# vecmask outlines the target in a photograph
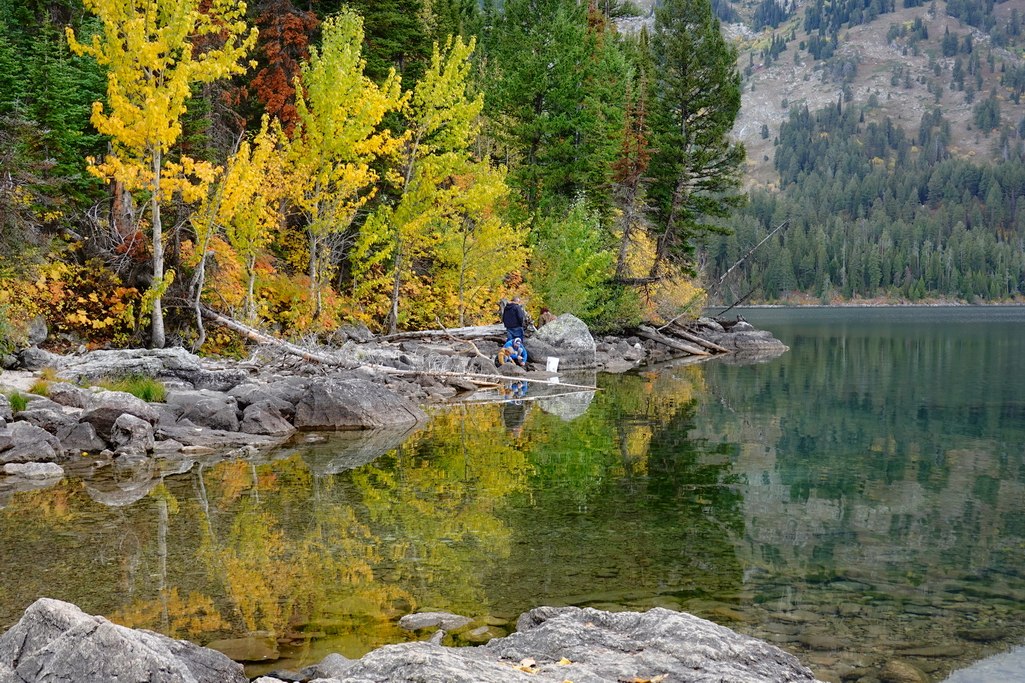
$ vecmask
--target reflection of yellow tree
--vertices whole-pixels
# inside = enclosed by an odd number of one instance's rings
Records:
[[[401,449],[396,467],[387,469],[365,468],[352,476],[374,521],[394,530],[394,541],[389,544],[387,562],[394,568],[391,580],[410,587],[425,608],[459,611],[476,610],[484,601],[484,574],[491,560],[500,560],[510,554],[510,530],[497,514],[506,496],[525,489],[530,466],[524,452],[507,442],[498,412],[491,406],[439,413],[415,443],[408,443]],[[406,456],[409,452],[422,452],[428,457]]]
[[[170,617],[168,629],[163,632],[174,638],[194,639],[207,634],[227,629],[229,625],[218,611],[213,599],[197,592],[192,591],[182,598],[177,587],[171,587],[167,593],[166,598],[144,599],[137,600],[112,614],[109,618],[116,623],[132,628],[151,628],[161,622],[166,603],[167,612]]]
[[[206,566],[223,580],[229,600],[246,631],[268,630],[280,637],[288,633],[291,624],[321,619],[325,613],[378,622],[386,629],[395,629],[389,622],[395,603],[410,604],[410,598],[401,588],[376,581],[372,567],[379,561],[379,539],[358,519],[348,500],[333,501],[330,480],[314,480],[299,456],[256,467],[249,463],[226,463],[213,469],[209,478],[217,508],[231,510],[231,524],[222,538],[211,524],[202,538],[201,556]],[[392,632],[382,640],[397,640]]]

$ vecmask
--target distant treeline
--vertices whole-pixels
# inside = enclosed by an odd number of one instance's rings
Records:
[[[774,164],[781,178],[781,192],[755,191],[743,216],[730,223],[736,233],[711,239],[707,251],[709,271],[714,278],[777,225],[790,218],[790,226],[756,252],[742,270],[724,283],[724,297],[731,301],[752,292],[752,298],[774,300],[799,293],[826,301],[837,298],[891,297],[917,301],[927,297],[977,301],[1005,301],[1025,294],[1025,160],[1021,138],[1009,133],[994,135],[991,144],[999,147],[1001,161],[983,164],[950,156],[950,125],[936,109],[923,116],[918,129],[908,133],[889,119],[866,121],[873,111],[837,105],[812,113],[805,108],[792,108],[780,131]]]

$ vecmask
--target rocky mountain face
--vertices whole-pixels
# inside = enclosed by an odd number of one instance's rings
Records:
[[[935,1],[914,6],[919,0],[881,0],[825,3],[820,0],[750,0],[739,3],[713,3],[723,20],[723,30],[738,45],[738,65],[743,81],[742,107],[733,134],[747,146],[748,187],[774,188],[780,180],[773,166],[776,137],[791,108],[805,106],[812,112],[828,106],[865,108],[865,121],[882,123],[888,118],[914,140],[923,116],[937,108],[950,126],[952,156],[981,160],[999,159],[1020,140],[1025,104],[1020,97],[1025,86],[1025,65],[1021,48],[1025,41],[1025,0],[1011,0],[997,4],[967,0]],[[652,25],[654,0],[638,1],[640,16],[619,22],[623,31],[636,31],[644,24]]]

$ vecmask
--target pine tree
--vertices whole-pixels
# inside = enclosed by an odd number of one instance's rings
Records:
[[[730,140],[729,134],[740,108],[740,77],[736,67],[736,52],[722,36],[718,20],[713,15],[708,0],[667,0],[656,12],[655,29],[651,40],[653,57],[652,102],[653,158],[650,172],[654,180],[651,192],[657,214],[658,247],[651,271],[653,277],[659,275],[663,261],[675,256],[687,259],[692,252],[691,238],[715,228],[707,222],[707,218],[724,216],[744,199],[739,190],[740,173],[745,154],[743,146]]]

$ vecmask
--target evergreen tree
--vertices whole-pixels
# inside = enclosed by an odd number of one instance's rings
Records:
[[[730,140],[729,134],[740,108],[740,76],[736,66],[736,52],[721,35],[719,22],[712,13],[708,0],[667,0],[656,12],[656,22],[651,42],[653,58],[652,123],[654,155],[651,166],[652,185],[651,194],[657,215],[658,246],[651,270],[652,277],[659,275],[662,261],[674,256],[688,258],[693,251],[692,238],[714,228],[707,219],[725,216],[731,208],[741,203],[740,173],[745,154],[743,146]]]

